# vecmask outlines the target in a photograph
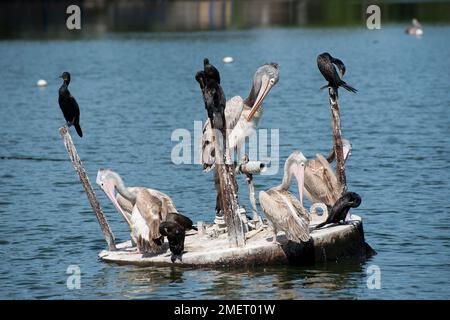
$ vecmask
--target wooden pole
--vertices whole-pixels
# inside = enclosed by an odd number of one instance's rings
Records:
[[[222,203],[222,208],[224,215],[224,219],[227,226],[228,238],[232,247],[241,247],[245,245],[245,241],[244,228],[241,220],[239,216],[239,205],[237,193],[237,182],[236,182],[234,165],[229,163],[229,152],[227,149],[227,145],[226,126],[220,132],[222,136],[226,157],[224,157],[224,154],[218,142],[217,131],[213,126],[213,119],[210,119],[211,127],[212,131],[216,157],[216,166],[218,175],[220,190],[220,196]]]
[[[219,190],[221,205],[224,216],[224,220],[227,227],[228,238],[231,246],[234,247],[240,247],[245,245],[244,227],[239,216],[239,205],[237,193],[237,183],[235,177],[234,165],[230,164],[229,150],[227,148],[227,144],[226,127],[220,129],[215,129],[213,125],[214,121],[210,117],[210,120],[216,159],[216,167],[219,184]],[[223,140],[218,140],[220,136]]]
[[[332,117],[332,123],[333,139],[334,149],[336,161],[336,175],[342,189],[340,191],[341,193],[345,192],[347,188],[346,181],[345,168],[345,164],[343,152],[343,147],[341,129],[340,113],[339,109],[337,89],[330,87],[328,87],[329,93],[330,106]]]
[[[81,182],[87,195],[88,199],[100,225],[102,231],[104,235],[106,241],[108,245],[109,251],[115,251],[116,249],[114,236],[105,216],[99,203],[97,199],[94,191],[90,183],[86,172],[79,157],[76,149],[74,145],[67,126],[64,126],[59,129],[60,134],[63,139],[66,148],[75,170],[78,174]]]

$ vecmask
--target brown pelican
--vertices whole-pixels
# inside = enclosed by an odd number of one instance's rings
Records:
[[[225,113],[225,118],[228,134],[228,140],[227,147],[231,150],[236,149],[239,151],[247,137],[253,134],[258,123],[262,115],[262,105],[265,98],[273,87],[279,80],[279,67],[275,62],[270,64],[266,64],[258,68],[254,75],[252,87],[248,97],[244,100],[239,96],[235,96],[226,102]],[[204,124],[203,131],[201,153],[201,161],[205,172],[210,171],[215,165],[215,153],[212,138],[213,137],[210,124],[209,119]]]
[[[423,30],[422,26],[416,18],[415,17],[412,21],[411,25],[406,28],[405,32],[410,35],[421,36],[423,35]]]
[[[131,235],[132,239],[141,253],[150,252],[155,252],[158,246],[162,244],[161,236],[159,229],[161,221],[165,220],[170,213],[178,213],[170,197],[159,191],[142,187],[137,187],[127,188],[118,174],[112,170],[106,169],[99,169],[96,181],[128,224],[131,230]]]
[[[317,154],[315,159],[308,160],[305,170],[305,178],[304,189],[306,197],[314,204],[317,203],[324,203],[329,208],[331,208],[341,195],[342,189],[330,164],[335,159],[335,152],[332,150],[326,160],[322,155]],[[349,140],[342,139],[343,144],[344,162],[345,162],[351,154],[352,146]]]
[[[307,211],[303,206],[303,182],[305,165],[307,161],[303,154],[298,151],[294,151],[288,158],[285,163],[284,170],[284,176],[281,184],[265,192],[261,191],[259,195],[260,204],[267,218],[272,223],[274,236],[273,237],[273,243],[277,243],[276,239],[278,230],[284,231],[288,239],[294,241],[308,241],[310,237],[309,232],[310,217]],[[293,194],[288,191],[292,180],[292,175],[296,176],[300,198],[298,200]]]

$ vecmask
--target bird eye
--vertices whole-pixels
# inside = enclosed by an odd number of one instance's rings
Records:
[[[275,79],[273,78],[270,79],[270,84],[273,85],[275,81]]]

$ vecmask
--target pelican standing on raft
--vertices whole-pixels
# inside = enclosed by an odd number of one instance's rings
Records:
[[[253,134],[258,123],[262,115],[262,105],[266,97],[272,88],[279,80],[279,67],[275,62],[270,64],[266,64],[258,68],[254,75],[252,87],[248,97],[244,100],[239,96],[235,96],[226,102],[225,113],[225,119],[228,132],[228,141],[227,146],[230,150],[235,149],[239,151],[247,137]],[[205,123],[203,130],[201,150],[201,160],[205,173],[214,168],[216,159],[212,137],[211,125],[208,118]]]
[[[284,231],[288,240],[299,242],[307,242],[310,238],[309,226],[311,219],[310,215],[303,206],[303,194],[304,172],[307,160],[301,152],[295,150],[288,158],[285,163],[283,180],[281,184],[267,191],[261,191],[259,194],[260,205],[268,220],[272,223],[273,231],[273,243],[277,243],[277,234],[278,230]],[[298,186],[299,200],[288,190],[292,180],[292,176],[295,176]]]
[[[156,252],[158,247],[162,244],[162,237],[159,231],[160,222],[166,220],[169,215],[178,215],[177,210],[170,197],[159,191],[142,187],[133,187],[127,188],[123,182],[119,174],[109,169],[100,169],[98,172],[96,182],[102,189],[125,220],[131,229],[131,237],[141,253],[152,252]],[[170,218],[175,221],[178,218]]]
[[[239,95],[232,98],[226,102],[224,115],[227,130],[226,155],[231,157],[227,150],[236,150],[238,154],[236,159],[241,159],[239,154],[246,137],[251,136],[255,131],[257,125],[262,115],[262,105],[266,97],[274,85],[276,85],[279,79],[279,68],[277,63],[269,63],[258,68],[254,75],[251,89],[249,95],[244,101]],[[204,171],[207,172],[214,168],[216,163],[216,154],[213,141],[213,134],[211,127],[210,120],[207,119],[203,128],[203,132],[201,146],[201,161]],[[221,212],[219,192],[216,199],[216,217],[221,218],[220,210]],[[216,173],[215,178],[216,190],[218,187],[218,178]],[[206,76],[209,73],[205,72]]]

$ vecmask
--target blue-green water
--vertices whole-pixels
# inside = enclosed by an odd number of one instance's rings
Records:
[[[331,29],[275,29],[210,33],[124,34],[100,40],[54,41],[0,41],[0,298],[94,299],[121,298],[296,298],[411,299],[450,298],[450,224],[449,220],[450,144],[450,26],[427,26],[423,39],[405,36],[402,26],[387,26],[378,31],[355,28]],[[331,143],[330,116],[327,93],[318,89],[325,83],[316,66],[316,55],[327,50],[347,64],[346,81],[360,90],[357,95],[340,92],[343,134],[352,141],[354,149],[347,167],[348,189],[360,193],[364,203],[353,212],[364,217],[366,239],[379,254],[365,262],[355,261],[323,264],[309,267],[277,267],[231,270],[200,270],[180,268],[139,268],[104,264],[96,256],[105,246],[99,227],[57,132],[64,121],[57,102],[58,76],[65,69],[72,73],[71,91],[81,107],[81,123],[85,136],[81,139],[72,135],[93,183],[98,168],[109,167],[121,173],[127,185],[145,185],[168,193],[181,211],[196,219],[212,221],[215,197],[211,175],[202,173],[200,165],[174,165],[170,159],[175,143],[170,140],[173,129],[184,128],[193,131],[194,121],[206,118],[203,103],[194,75],[201,66],[205,55],[221,70],[226,97],[248,94],[253,73],[260,64],[273,61],[280,63],[280,81],[267,98],[260,128],[279,128],[281,165],[292,150],[301,149],[309,159],[319,152],[328,153]],[[128,239],[127,227],[102,192],[95,187],[118,241]],[[77,264],[82,272],[80,291],[66,289],[67,266]],[[368,290],[366,268],[375,264],[381,268],[381,289]],[[281,180],[281,169],[276,176],[256,177],[256,188],[263,191]],[[245,182],[240,180],[241,201],[248,209]],[[234,64],[224,66],[221,59],[229,54],[235,58]],[[50,84],[42,90],[34,85],[41,77]],[[42,160],[21,160],[17,158],[38,158]]]

